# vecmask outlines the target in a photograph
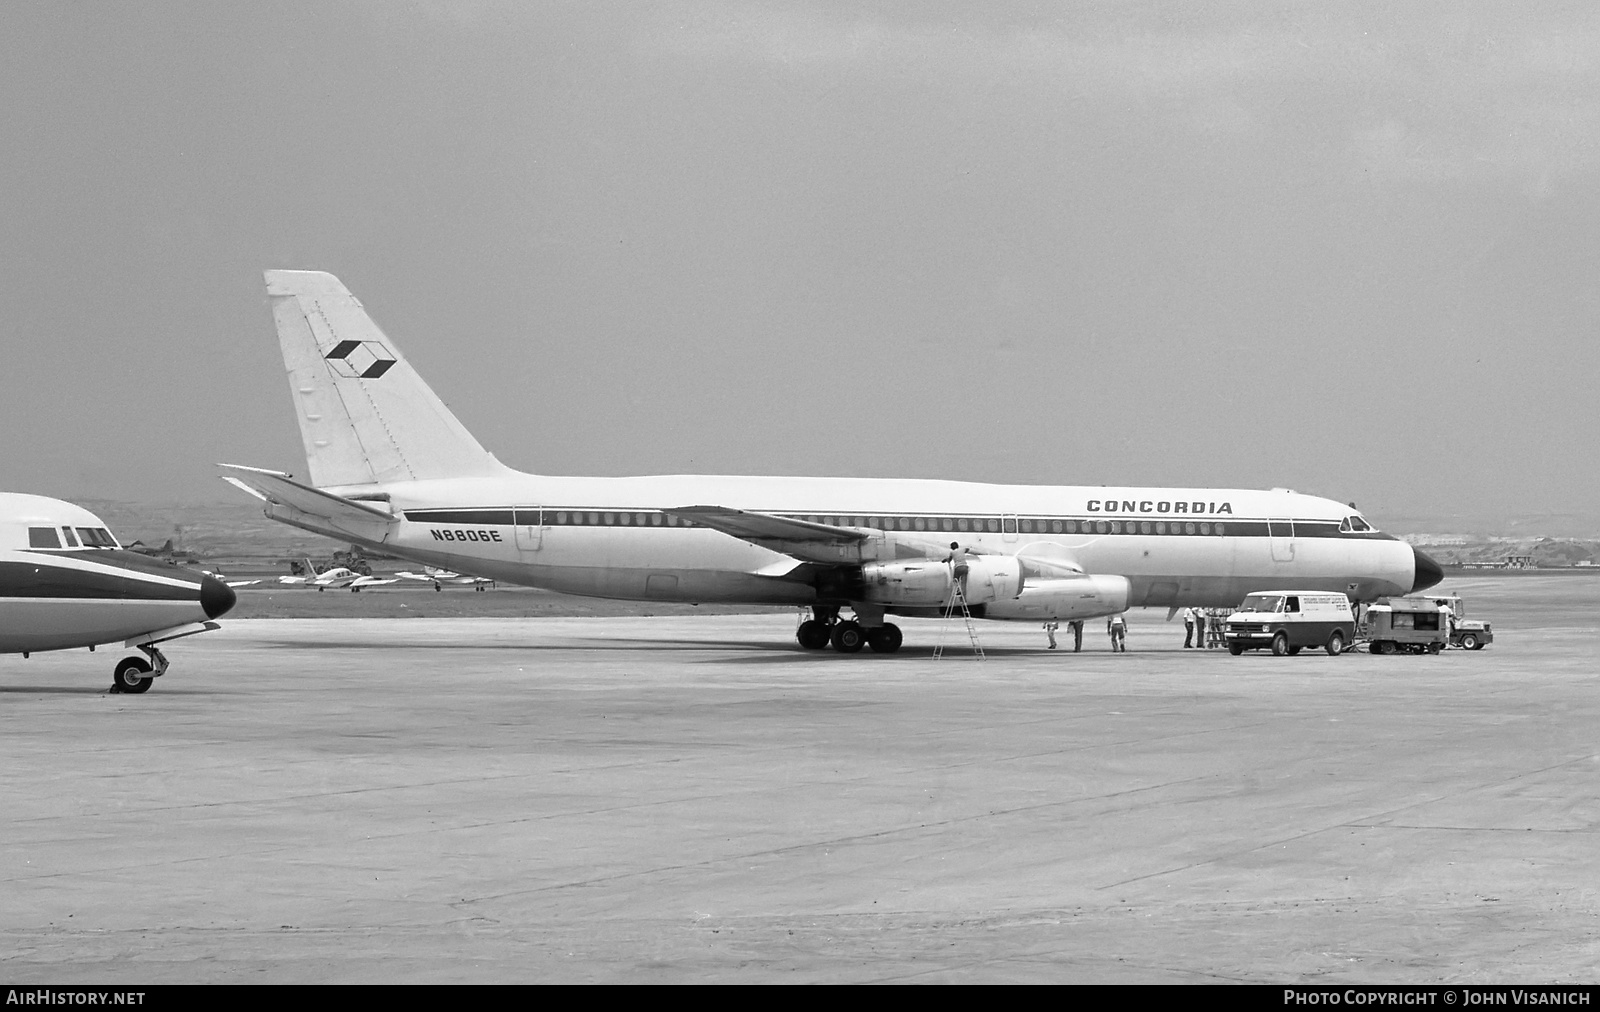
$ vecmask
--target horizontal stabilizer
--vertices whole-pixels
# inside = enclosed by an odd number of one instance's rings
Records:
[[[341,526],[397,523],[399,519],[383,510],[293,481],[286,473],[237,465],[219,464],[233,474],[223,476],[225,480],[272,504],[288,507],[297,512],[324,519]]]

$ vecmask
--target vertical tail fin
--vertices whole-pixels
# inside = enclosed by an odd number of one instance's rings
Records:
[[[330,273],[304,271],[269,270],[265,277],[313,486],[324,487],[448,477],[493,476],[506,470],[464,427],[366,314],[360,302]]]

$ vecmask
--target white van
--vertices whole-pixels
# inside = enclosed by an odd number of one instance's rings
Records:
[[[1355,621],[1349,600],[1344,594],[1321,591],[1271,591],[1251,593],[1228,618],[1225,635],[1230,653],[1236,656],[1248,649],[1270,648],[1275,656],[1294,655],[1307,646],[1324,647],[1329,655],[1337,655],[1345,650],[1354,639]]]

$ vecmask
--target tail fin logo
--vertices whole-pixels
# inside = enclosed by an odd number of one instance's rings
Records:
[[[324,357],[337,374],[349,378],[378,379],[396,363],[395,355],[380,342],[368,340],[364,341],[346,340],[338,342]]]

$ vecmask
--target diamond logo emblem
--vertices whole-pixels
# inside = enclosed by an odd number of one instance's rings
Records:
[[[378,379],[396,363],[394,355],[381,342],[348,340],[339,342],[324,358],[336,374],[349,378]]]

